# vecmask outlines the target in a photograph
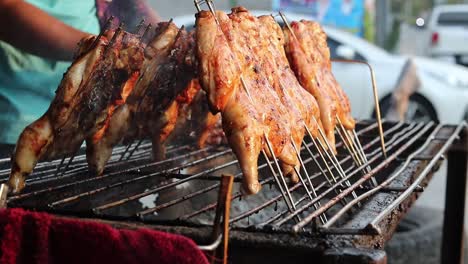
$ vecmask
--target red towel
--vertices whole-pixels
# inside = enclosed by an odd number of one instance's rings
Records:
[[[0,263],[10,264],[17,263],[100,263],[133,263],[137,264],[150,263],[209,263],[203,253],[198,249],[193,241],[185,237],[147,229],[131,230],[119,230],[102,223],[58,218],[45,213],[30,212],[20,209],[6,209],[0,211]]]

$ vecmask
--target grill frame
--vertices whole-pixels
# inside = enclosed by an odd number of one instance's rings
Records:
[[[232,227],[230,234],[231,255],[244,255],[249,252],[254,253],[255,251],[267,252],[271,250],[282,249],[298,252],[298,256],[312,256],[322,258],[331,254],[325,253],[334,248],[357,248],[382,249],[385,243],[392,235],[398,223],[419,195],[421,190],[420,186],[414,186],[409,196],[404,199],[397,208],[389,209],[375,226],[370,225],[362,226],[363,220],[369,219],[369,215],[365,216],[366,211],[372,212],[375,204],[382,201],[378,199],[396,199],[405,190],[402,186],[408,186],[414,182],[414,176],[427,169],[430,164],[435,170],[442,161],[439,153],[433,154],[441,147],[444,155],[448,150],[457,136],[462,136],[460,143],[466,154],[466,145],[462,146],[466,140],[466,124],[462,123],[458,126],[441,126],[439,133],[432,138],[427,150],[420,155],[397,178],[403,185],[385,189],[367,200],[355,218],[357,224],[361,223],[361,228],[350,229],[342,228],[314,228],[296,233],[289,227],[264,226],[260,228],[255,226],[244,228]],[[146,227],[185,235],[190,237],[198,243],[205,244],[210,243],[212,235],[212,228],[208,225],[202,225],[184,221],[154,221],[138,222],[138,218],[125,218],[106,215],[93,215],[89,212],[75,213],[49,208],[34,208],[67,217],[78,217],[108,223],[119,228],[137,228]],[[420,185],[425,186],[432,176],[434,171],[431,167],[427,174],[420,178]],[[420,123],[421,128],[427,128],[427,132],[421,133],[426,136],[438,126]],[[191,176],[176,174],[167,174],[166,177],[176,176],[183,179]],[[202,177],[210,181],[217,179],[208,174]],[[418,126],[418,124],[403,123],[402,127]],[[391,127],[395,127],[396,123],[384,122]],[[396,133],[405,131],[398,126]],[[81,158],[77,157],[74,162],[81,162]],[[70,171],[77,169],[71,164]],[[275,252],[275,259],[281,259]],[[360,125],[366,124],[370,127],[372,123],[364,123]],[[10,197],[9,206],[13,203]],[[133,157],[139,158],[138,153]],[[29,209],[34,209],[33,207],[25,207]],[[375,136],[372,140],[379,139]],[[172,150],[177,151],[178,147]],[[115,151],[119,153],[119,148]]]

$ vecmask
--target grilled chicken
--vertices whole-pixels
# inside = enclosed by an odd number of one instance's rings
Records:
[[[206,93],[201,88],[198,79],[193,79],[190,84],[192,93],[196,93],[190,102],[183,104],[179,111],[179,115],[173,138],[174,143],[179,144],[191,144],[195,141],[199,149],[204,148],[209,145],[216,146],[226,142],[226,138],[222,129],[221,114],[212,114],[208,105]]]
[[[165,142],[174,130],[182,108],[191,102],[200,87],[189,85],[195,73],[194,64],[194,42],[193,37],[183,29],[178,29],[173,23],[165,22],[158,25],[156,36],[146,49],[145,55],[146,59],[142,75],[138,81],[135,88],[128,98],[127,103],[118,108],[110,124],[107,132],[102,139],[91,147],[87,157],[90,170],[98,175],[102,173],[107,162],[112,152],[112,148],[123,140],[128,143],[136,139],[151,138],[153,145],[153,158],[159,161],[165,157]]]
[[[287,59],[285,58],[282,45],[279,45],[280,51],[270,37],[276,38],[282,34],[275,37],[277,26],[276,22],[270,23],[271,21],[266,17],[258,19],[250,14],[245,8],[240,7],[234,9],[229,16],[231,20],[232,26],[231,34],[240,38],[244,46],[251,49],[250,57],[256,72],[262,79],[268,81],[262,87],[268,89],[270,93],[276,94],[280,100],[276,103],[279,109],[283,109],[283,115],[288,121],[283,123],[288,130],[290,137],[285,139],[290,154],[297,158],[292,142],[292,140],[297,148],[301,145],[305,130],[304,126],[306,119],[312,131],[316,131],[317,124],[311,122],[313,111],[311,103],[315,103],[314,98],[301,88],[293,73],[289,70]],[[283,172],[287,175],[292,177],[293,182],[297,182],[298,179],[294,172],[294,168],[286,164],[282,164]],[[302,94],[306,94],[304,98],[299,98]],[[286,82],[289,86],[284,85]],[[317,106],[314,110],[318,110]]]
[[[316,98],[319,103],[321,114],[321,118],[325,132],[330,143],[334,148],[334,130],[337,116],[344,125],[346,129],[354,129],[355,122],[351,115],[349,100],[333,76],[331,68],[330,53],[326,43],[326,35],[317,22],[302,21],[300,22],[292,22],[291,27],[293,34],[288,28],[284,28],[284,32],[286,39],[286,50],[292,66],[301,84]]]
[[[26,178],[32,171],[39,160],[48,160],[74,154],[86,138],[94,137],[108,122],[113,102],[122,99],[122,91],[127,89],[127,81],[134,73],[140,70],[142,58],[142,52],[128,35],[117,30],[110,44],[104,36],[95,42],[95,37],[82,41],[79,54],[65,74],[57,90],[56,95],[49,108],[43,116],[25,128],[18,140],[12,158],[12,166],[9,181],[9,186],[13,192],[20,192],[24,187]]]
[[[326,34],[323,30],[319,23],[303,20],[302,23],[306,24],[309,34],[314,35],[315,45],[319,50],[319,52],[322,56],[322,62],[324,74],[329,82],[331,82],[331,86],[334,90],[336,92],[332,94],[340,107],[338,110],[338,115],[345,128],[352,131],[355,127],[355,121],[351,114],[351,108],[350,104],[349,99],[334,77],[332,73],[331,66],[330,53],[329,49],[327,45],[327,38]]]
[[[243,181],[243,189],[249,193],[256,193],[261,189],[258,180],[257,161],[259,153],[262,149],[271,157],[274,153],[285,165],[298,166],[298,160],[291,142],[291,138],[293,126],[288,116],[288,111],[271,85],[265,72],[263,72],[261,63],[256,59],[258,51],[251,41],[258,36],[258,32],[253,29],[240,28],[235,14],[231,14],[231,18],[221,11],[217,13],[218,24],[211,13],[204,11],[197,14],[197,39],[200,70],[200,79],[203,89],[207,92],[210,106],[214,112],[221,112],[223,128],[229,143],[238,159],[244,176]],[[273,152],[271,154],[265,140],[265,136],[270,141]]]
[[[299,83],[289,65],[284,49],[284,38],[281,28],[271,16],[262,16],[258,18],[258,29],[260,33],[259,41],[261,39],[260,51],[261,56],[264,70],[268,69],[268,75],[272,84],[284,105],[294,117],[293,126],[297,130],[293,131],[292,138],[297,149],[299,150],[305,133],[305,125],[316,139],[318,135],[318,129],[320,117],[320,112],[315,98],[304,89]],[[283,171],[286,173],[291,173],[291,171]]]
[[[329,86],[328,82],[324,81],[321,77],[322,69],[322,65],[316,63],[313,56],[317,53],[312,43],[306,41],[310,41],[310,35],[302,33],[300,34],[296,34],[297,23],[292,22],[291,26],[295,32],[296,39],[288,29],[284,29],[286,43],[285,47],[291,66],[296,74],[297,78],[305,89],[311,93],[316,99],[320,109],[320,119],[322,123],[326,137],[332,148],[334,148],[335,136],[334,132],[336,124],[337,107],[338,107],[331,94],[333,90]],[[305,30],[305,26],[301,24],[301,28],[304,33]]]
[[[158,73],[157,82],[158,80],[158,88],[154,87],[152,96],[153,100],[153,107],[151,120],[155,121],[153,125],[150,123],[152,145],[153,147],[153,155],[156,160],[160,160],[165,158],[165,142],[174,130],[179,116],[180,111],[184,105],[190,104],[199,89],[199,87],[190,83],[195,76],[195,70],[194,45],[195,43],[192,35],[181,29],[175,42],[167,63],[162,66],[162,72]]]
[[[125,103],[117,108],[110,121],[108,128],[101,139],[95,142],[87,142],[87,160],[89,169],[93,174],[98,175],[102,174],[104,168],[112,153],[112,148],[126,138],[128,142],[141,137],[144,123],[139,126],[135,124],[135,114],[141,108],[147,108],[151,106],[151,101],[142,99],[149,94],[148,90],[161,64],[165,63],[174,43],[179,30],[173,23],[163,22],[157,25],[156,30],[156,35],[150,42],[145,49],[145,59],[140,76],[134,88],[128,97]]]

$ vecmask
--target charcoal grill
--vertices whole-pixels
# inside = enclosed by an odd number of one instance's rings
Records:
[[[185,235],[193,239],[200,244],[212,243],[212,227],[217,205],[221,174],[234,174],[234,184],[231,198],[230,235],[230,259],[237,263],[250,263],[254,261],[274,263],[303,263],[314,259],[321,263],[386,263],[385,253],[382,249],[395,230],[398,223],[421,192],[448,153],[448,189],[446,219],[450,219],[450,225],[445,225],[444,240],[451,242],[450,254],[443,254],[448,264],[461,255],[461,247],[453,244],[461,241],[463,219],[467,153],[466,136],[466,122],[456,126],[419,123],[390,122],[383,120],[388,158],[383,156],[380,146],[379,130],[376,121],[361,121],[357,124],[356,131],[367,157],[367,163],[357,167],[342,142],[337,142],[337,157],[347,176],[331,185],[314,161],[305,145],[314,146],[307,137],[300,151],[307,169],[317,196],[313,201],[309,199],[302,182],[288,185],[297,210],[291,211],[276,184],[267,162],[260,158],[259,169],[263,188],[258,195],[243,196],[240,190],[241,175],[237,160],[228,146],[212,146],[200,149],[190,145],[176,145],[169,147],[167,160],[155,162],[151,160],[151,144],[144,141],[130,158],[119,159],[127,147],[116,147],[103,176],[94,178],[88,175],[85,155],[77,155],[70,164],[67,171],[56,173],[60,160],[39,163],[34,173],[28,178],[25,190],[20,194],[9,196],[6,201],[8,207],[18,207],[51,213],[64,217],[76,217],[104,222],[119,228],[134,228],[147,227]],[[5,169],[0,170],[1,181],[6,182],[9,172],[9,158],[3,158],[0,163]],[[369,166],[373,169],[363,174],[362,166]],[[374,177],[378,185],[371,184]],[[344,184],[348,180],[351,186]]]

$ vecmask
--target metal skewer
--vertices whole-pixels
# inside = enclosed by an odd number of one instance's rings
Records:
[[[346,174],[342,168],[339,161],[338,160],[332,151],[331,145],[330,144],[325,136],[324,132],[323,131],[319,125],[318,130],[321,136],[324,140],[328,148],[328,152],[327,150],[323,144],[322,141],[318,140],[319,145],[322,149],[325,154],[326,157],[331,161],[339,175],[342,179],[346,178]],[[312,134],[307,126],[305,126],[306,129],[309,135],[312,136]],[[349,187],[351,186],[350,182],[345,180],[345,184]],[[356,193],[353,191],[352,193],[353,197],[357,197]],[[317,121],[314,116],[313,118],[318,125]]]
[[[280,176],[280,182],[277,183],[279,184],[283,184],[284,187],[285,185],[285,189],[287,196],[287,197],[292,206],[292,208],[295,212],[296,208],[295,203],[290,192],[286,182],[280,166],[272,148],[271,144],[266,135],[264,135],[266,142],[267,147],[272,156],[275,165],[277,169]],[[271,163],[270,162],[264,150],[262,150],[263,155],[267,158],[267,163]],[[273,169],[272,173],[275,174],[275,172]]]
[[[119,27],[116,29],[111,40],[110,40],[108,44],[105,48],[104,53],[103,51],[104,56],[106,56],[110,49],[114,44],[119,36],[123,31],[123,23],[120,23]]]
[[[112,23],[114,16],[110,16],[103,27],[98,35],[90,47],[88,51],[89,51],[95,48],[98,43],[100,39],[109,28]]]
[[[299,170],[294,166],[293,167],[295,172],[298,176],[311,199],[312,200],[317,197],[317,196],[316,192],[309,175],[306,168],[299,151],[293,139],[291,137],[291,141],[294,149],[299,160],[301,166],[303,170],[306,175],[306,179],[308,180],[309,185],[311,189],[311,192],[309,191],[305,182]],[[319,217],[323,225],[324,224],[328,221],[326,215],[324,214]],[[320,205],[320,201],[313,205],[315,209],[318,209]]]
[[[345,147],[351,155],[352,158],[355,163],[358,167],[365,163],[362,159],[361,155],[357,152],[353,144],[354,144],[347,133],[347,132],[344,127],[340,123],[338,128],[337,129],[338,134],[342,140]],[[368,167],[367,167],[362,170],[363,175],[364,174],[365,174]]]
[[[57,177],[60,171],[63,164],[64,164],[66,157],[65,155],[64,155],[57,167],[57,168],[54,174],[54,177]]]
[[[73,154],[69,159],[65,167],[60,174],[60,176],[63,176],[67,171],[69,167],[73,161],[78,151],[78,150],[73,153]]]
[[[128,144],[125,149],[122,153],[119,159],[118,160],[118,161],[122,161],[125,155],[131,147],[131,145],[134,143],[132,142]]]
[[[138,25],[137,26],[135,32],[136,35],[139,35],[140,33],[140,31],[143,27],[145,23],[145,19],[142,19]]]
[[[145,38],[147,34],[150,30],[152,27],[152,25],[150,24],[148,24],[145,30],[141,36],[139,37],[140,41],[144,41],[144,37]]]
[[[319,169],[321,173],[325,178],[327,182],[331,185],[335,184],[337,181],[328,164],[325,160],[322,153],[319,150],[319,148],[316,143],[314,138],[310,136],[313,144],[317,150],[317,151],[321,157],[327,168],[327,170],[331,176],[331,180],[327,175],[327,174],[318,161],[315,156],[312,152],[307,143],[303,141],[303,144],[316,165]],[[345,197],[341,202],[342,202],[344,206],[347,202],[346,198]],[[340,192],[337,190],[334,191],[338,194]]]
[[[349,63],[362,64],[367,66],[370,72],[371,81],[373,90],[374,102],[376,110],[376,116],[378,125],[381,147],[384,157],[387,158],[387,154],[386,150],[384,134],[383,130],[382,121],[380,110],[380,104],[378,94],[378,90],[375,78],[375,74],[373,69],[371,65],[368,63],[364,61],[351,60],[337,59],[332,59],[330,60],[336,62]],[[362,146],[360,148],[362,151]]]
[[[143,138],[139,140],[136,145],[133,149],[129,154],[130,155],[128,155],[126,160],[129,160],[135,152],[140,146],[144,140]]]

